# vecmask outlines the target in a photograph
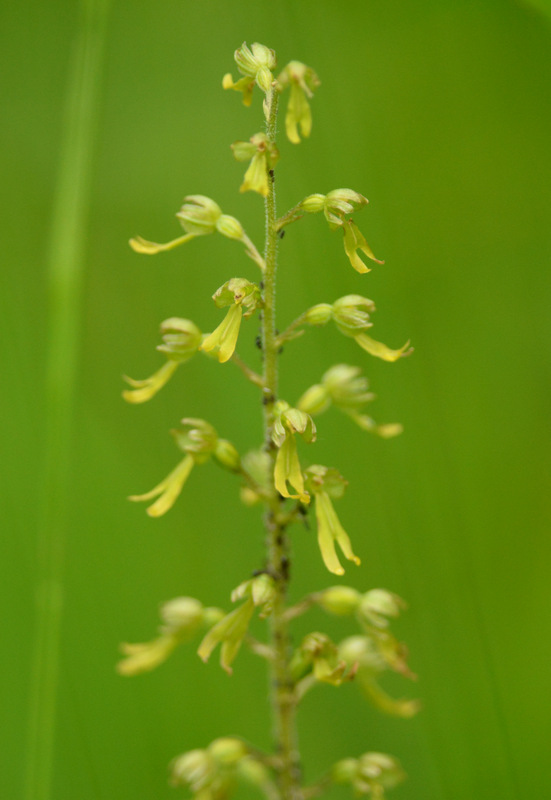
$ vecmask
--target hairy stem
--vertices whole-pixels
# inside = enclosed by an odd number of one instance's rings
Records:
[[[302,800],[301,782],[296,724],[297,700],[293,681],[290,672],[290,641],[286,616],[286,599],[289,576],[289,545],[286,533],[286,524],[279,511],[280,499],[276,494],[269,503],[265,516],[267,555],[268,568],[276,583],[277,595],[270,618],[270,645],[274,655],[271,665],[270,686],[274,734],[279,776],[279,788],[282,800]],[[262,341],[264,360],[264,387],[263,394],[265,446],[272,459],[272,470],[275,463],[276,452],[270,436],[274,420],[274,404],[277,398],[277,371],[278,349],[275,321],[277,238],[274,174],[271,170],[269,177],[269,191],[265,201],[266,221],[266,232],[264,290],[264,304],[262,330]],[[270,112],[267,127],[267,135],[270,142],[275,142],[278,98],[277,90],[272,89],[270,100]]]

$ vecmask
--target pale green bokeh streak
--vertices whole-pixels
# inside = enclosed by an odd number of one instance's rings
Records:
[[[52,795],[52,781],[59,671],[59,653],[63,603],[63,577],[67,508],[69,494],[72,433],[80,326],[80,297],[85,255],[86,226],[90,201],[91,170],[101,71],[109,0],[83,0],[69,68],[59,167],[54,194],[50,244],[46,264],[49,293],[49,332],[46,379],[46,428],[38,543],[38,576],[37,607],[31,680],[27,761],[24,796],[26,800],[48,800]]]

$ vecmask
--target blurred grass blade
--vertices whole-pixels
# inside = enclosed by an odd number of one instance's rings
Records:
[[[85,251],[86,226],[90,196],[92,154],[109,0],[83,0],[70,62],[57,183],[55,187],[51,234],[46,266],[49,286],[49,334],[46,377],[45,446],[38,538],[38,573],[37,612],[31,682],[27,762],[24,800],[49,800],[52,795],[52,762],[54,750],[56,705],[58,688],[60,635],[63,599],[63,568],[70,475],[70,461],[80,322],[80,297]]]

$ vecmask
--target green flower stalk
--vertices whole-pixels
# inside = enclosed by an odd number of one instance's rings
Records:
[[[304,521],[312,508],[321,560],[333,577],[345,574],[341,559],[360,565],[355,546],[370,566],[370,531],[367,525],[353,525],[354,547],[332,504],[342,498],[348,483],[336,468],[307,462],[308,453],[315,450],[317,419],[333,407],[348,417],[361,429],[389,440],[403,430],[398,423],[378,425],[364,410],[375,399],[361,365],[339,363],[322,367],[319,382],[306,388],[293,406],[281,398],[278,382],[283,350],[305,331],[333,322],[339,333],[356,341],[360,358],[366,353],[391,364],[412,353],[408,343],[394,350],[370,336],[375,303],[357,292],[358,283],[369,270],[365,259],[381,264],[351,216],[365,207],[368,201],[362,193],[346,188],[308,195],[278,219],[275,192],[281,159],[276,137],[279,102],[286,98],[285,130],[290,143],[297,144],[312,133],[311,98],[321,82],[312,68],[292,60],[276,75],[276,52],[261,44],[243,45],[233,53],[240,77],[224,76],[222,87],[241,93],[244,106],[251,106],[256,89],[262,94],[265,130],[231,146],[235,160],[248,163],[239,191],[252,191],[263,199],[266,236],[262,256],[237,218],[224,214],[214,199],[196,194],[187,196],[177,216],[185,234],[163,245],[137,237],[129,241],[135,252],[151,255],[172,250],[191,240],[215,233],[242,243],[246,254],[261,269],[262,279],[258,284],[246,277],[229,277],[211,298],[226,315],[209,334],[185,317],[172,317],[161,324],[162,343],[156,347],[167,361],[146,380],[126,379],[130,386],[122,395],[129,403],[140,404],[153,398],[169,381],[179,366],[200,352],[223,364],[232,361],[260,395],[258,409],[262,409],[263,437],[257,448],[243,454],[206,420],[186,416],[171,434],[183,457],[162,481],[147,493],[130,496],[131,501],[150,502],[146,513],[157,518],[172,509],[196,466],[212,461],[238,479],[238,491],[245,506],[261,506],[266,548],[264,561],[231,592],[236,607],[227,612],[183,595],[161,607],[162,623],[156,637],[139,644],[123,644],[118,673],[129,676],[146,673],[161,665],[184,644],[198,640],[198,656],[206,663],[219,646],[221,668],[231,676],[243,647],[266,663],[270,676],[273,751],[265,754],[236,736],[224,737],[176,757],[170,765],[173,785],[186,787],[196,800],[230,800],[243,784],[258,790],[269,800],[309,800],[334,784],[349,784],[353,793],[381,800],[405,775],[395,757],[374,751],[330,765],[314,786],[304,786],[296,719],[302,697],[315,686],[341,687],[352,682],[377,709],[394,717],[409,718],[420,709],[417,700],[393,699],[379,683],[387,670],[413,680],[406,646],[390,631],[390,623],[406,605],[397,595],[379,587],[365,591],[337,584],[311,593],[293,607],[288,604],[291,565],[300,571],[292,552],[293,525]],[[277,251],[284,227],[312,213],[323,213],[331,231],[342,230],[345,255],[357,274],[347,293],[333,302],[312,304],[280,334],[275,313]],[[311,631],[296,645],[290,633],[293,620],[317,606],[336,618],[348,617],[357,627],[357,634],[335,642],[322,630]],[[258,371],[237,354],[242,323],[256,314],[260,325]],[[253,625],[266,627],[261,639],[250,634]],[[312,557],[317,559],[316,541],[312,541]],[[283,259],[279,269],[290,268]],[[186,291],[183,303],[191,302]]]

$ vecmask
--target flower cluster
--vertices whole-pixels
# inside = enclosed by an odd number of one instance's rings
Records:
[[[414,679],[407,662],[407,648],[391,632],[389,623],[405,605],[397,595],[380,588],[362,593],[349,586],[333,586],[309,595],[295,606],[287,606],[290,554],[289,527],[300,520],[307,525],[308,505],[313,511],[321,560],[331,575],[344,575],[343,559],[360,566],[360,560],[333,504],[343,496],[348,483],[336,468],[315,464],[305,465],[297,443],[314,444],[317,434],[315,419],[333,406],[363,429],[387,439],[401,432],[399,424],[378,425],[364,410],[374,397],[360,366],[338,363],[325,370],[318,382],[306,389],[293,406],[280,398],[278,390],[278,358],[282,347],[303,333],[305,326],[318,327],[333,321],[339,333],[354,339],[361,349],[384,361],[395,362],[412,352],[408,342],[399,349],[390,348],[369,336],[375,306],[372,300],[355,293],[309,307],[280,335],[275,326],[276,251],[285,226],[308,214],[323,213],[330,230],[342,230],[345,253],[357,274],[370,272],[365,259],[381,264],[351,216],[369,203],[363,195],[350,189],[337,189],[325,194],[310,194],[278,219],[275,206],[274,173],[281,157],[276,142],[278,100],[286,93],[285,131],[294,145],[312,133],[311,99],[320,82],[312,67],[292,60],[275,75],[276,53],[262,43],[244,44],[233,53],[240,77],[223,76],[223,88],[239,92],[246,107],[251,105],[256,85],[262,94],[266,129],[231,145],[235,160],[248,163],[239,191],[252,191],[264,199],[267,220],[263,257],[237,218],[224,213],[215,200],[200,194],[188,194],[176,216],[185,234],[163,244],[136,237],[129,241],[135,252],[151,255],[169,251],[194,239],[217,233],[240,244],[263,273],[257,284],[242,276],[227,279],[211,296],[216,308],[226,312],[214,329],[205,334],[192,320],[172,316],[161,324],[162,343],[156,346],[166,362],[144,381],[125,378],[130,387],[122,393],[126,401],[137,405],[153,398],[181,365],[200,352],[222,364],[231,361],[260,392],[264,415],[263,446],[241,455],[229,440],[220,438],[215,428],[202,418],[185,417],[171,435],[183,456],[171,472],[150,491],[128,499],[148,503],[147,515],[160,517],[173,507],[194,467],[212,461],[237,477],[244,505],[263,504],[267,547],[265,562],[231,592],[232,610],[206,607],[194,597],[178,597],[160,607],[161,623],[156,637],[147,642],[122,645],[123,658],[117,666],[121,675],[138,675],[160,666],[179,645],[200,637],[197,654],[206,663],[219,646],[220,666],[230,675],[242,646],[268,661],[272,670],[271,697],[280,737],[276,754],[268,757],[236,737],[225,737],[179,756],[171,764],[172,783],[188,788],[196,800],[228,800],[241,782],[261,790],[269,800],[303,794],[297,779],[298,754],[292,748],[295,709],[307,690],[324,683],[336,687],[355,680],[365,696],[384,712],[405,718],[419,709],[417,701],[391,698],[378,683],[386,670]],[[369,752],[359,757],[340,760],[320,782],[304,792],[305,797],[315,796],[330,782],[350,784],[354,792],[380,800],[404,777],[398,761],[382,753]],[[311,631],[294,646],[288,623],[315,605],[334,616],[355,618],[360,633],[335,642],[324,631]],[[256,314],[261,327],[257,342],[262,358],[262,375],[242,360],[236,350],[242,322]],[[269,618],[269,639],[265,642],[251,634],[257,619]]]

